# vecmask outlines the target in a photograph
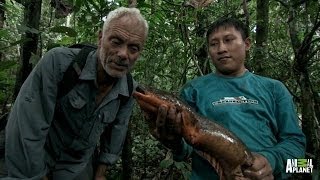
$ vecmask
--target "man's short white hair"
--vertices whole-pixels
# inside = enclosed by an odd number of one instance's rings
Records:
[[[139,9],[135,8],[132,8],[120,7],[114,10],[109,12],[104,22],[103,29],[103,35],[106,30],[107,30],[109,26],[111,21],[122,17],[125,16],[136,17],[138,21],[143,23],[146,31],[145,36],[147,36],[148,32],[148,24],[144,17],[141,14]]]

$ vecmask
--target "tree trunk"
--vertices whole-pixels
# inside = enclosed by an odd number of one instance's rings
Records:
[[[32,64],[29,62],[32,55],[33,54],[37,54],[38,46],[39,33],[37,33],[31,32],[27,30],[24,35],[22,39],[23,39],[27,40],[21,44],[21,52],[20,61],[21,65],[20,70],[19,70],[17,75],[14,93],[14,100],[17,95],[23,83],[30,73],[32,69]],[[24,23],[28,28],[32,28],[38,30],[39,28],[41,12],[41,8],[42,0],[31,0],[29,1],[25,1],[24,7]]]
[[[131,7],[136,7],[137,5],[137,0],[128,0],[128,7],[133,8]]]
[[[312,48],[312,38],[318,28],[319,28],[320,24],[319,22],[315,24],[311,31],[305,30],[307,31],[302,33],[306,35],[301,41],[299,38],[299,34],[297,30],[297,12],[294,8],[295,1],[293,0],[290,7],[289,12],[289,30],[291,41],[295,56],[293,70],[296,80],[300,87],[301,91],[300,104],[301,108],[302,120],[302,129],[307,138],[307,146],[306,150],[309,155],[308,158],[315,158],[315,169],[319,167],[320,160],[319,156],[320,156],[319,138],[320,138],[318,133],[319,129],[319,124],[315,112],[316,102],[314,98],[313,92],[312,85],[309,75],[309,70],[308,70],[311,58],[309,54]],[[305,178],[311,178],[310,176]]]
[[[0,10],[0,28],[1,30],[4,26],[5,20],[5,11],[4,7],[5,3],[5,0],[0,0],[0,5],[1,3]],[[1,62],[3,58],[3,54],[1,51],[0,53],[0,60]]]
[[[254,70],[256,74],[265,75],[264,63],[267,62],[268,55],[268,51],[267,42],[268,37],[269,13],[269,0],[257,0],[257,4],[256,31],[256,43],[253,60],[255,65],[253,70]]]
[[[244,22],[246,27],[248,30],[249,32],[250,26],[249,28],[250,22],[250,15],[248,9],[248,5],[247,0],[243,0],[242,8],[245,16],[245,22]],[[252,67],[251,67],[252,65],[248,61],[250,58],[250,54],[247,50],[246,55],[245,67],[250,71],[252,71]]]
[[[199,67],[200,67],[200,75],[205,75],[211,73],[210,64],[208,57],[206,43],[202,43],[204,44],[197,50],[196,55]],[[197,17],[198,23],[195,30],[197,35],[200,39],[205,39],[206,34],[205,25],[206,27],[205,19],[206,21],[206,16],[199,11],[197,14]]]
[[[314,108],[315,106],[312,91],[311,84],[309,76],[307,72],[296,71],[296,77],[301,89],[301,99],[300,97],[302,120],[302,129],[307,138],[307,146],[306,150],[307,154],[307,158],[311,158],[315,160],[313,165],[315,166],[314,169],[318,169],[317,164],[319,164],[319,138],[316,133],[318,127],[316,123],[315,109]],[[304,178],[308,179],[312,177],[308,174],[304,174]],[[295,67],[299,67],[299,63],[298,62],[295,66]]]

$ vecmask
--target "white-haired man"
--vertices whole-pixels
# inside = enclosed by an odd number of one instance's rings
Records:
[[[8,171],[8,179],[14,178],[21,179],[46,179],[59,180],[84,179],[89,173],[83,173],[90,162],[97,143],[103,131],[108,128],[107,136],[101,140],[100,154],[97,159],[98,167],[94,179],[105,179],[105,171],[108,165],[115,163],[119,157],[126,135],[128,122],[133,106],[133,99],[128,89],[128,80],[126,75],[134,65],[142,50],[148,34],[148,24],[138,9],[120,7],[109,13],[104,24],[103,29],[99,34],[98,49],[88,54],[85,65],[80,74],[78,83],[65,95],[58,99],[58,84],[63,78],[64,73],[80,50],[78,49],[61,47],[53,49],[46,53],[34,69],[23,85],[10,114],[6,128],[6,163]],[[121,97],[127,97],[125,103],[121,102]],[[136,86],[136,82],[132,81],[133,90]]]

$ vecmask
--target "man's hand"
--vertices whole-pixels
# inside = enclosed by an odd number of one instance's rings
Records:
[[[181,121],[182,123],[181,117],[181,113],[178,113],[175,107],[168,107],[163,105],[159,107],[156,122],[156,129],[150,133],[154,136],[163,144],[168,148],[176,151],[180,148],[182,139],[181,134]]]
[[[106,177],[104,176],[97,176],[96,175],[95,180],[106,180]]]
[[[266,158],[259,154],[255,153],[253,155],[254,157],[254,161],[252,166],[244,170],[244,175],[249,178],[255,180],[272,180],[274,179],[271,166]]]
[[[103,164],[99,164],[97,168],[95,176],[95,180],[106,180],[106,176],[107,166]]]

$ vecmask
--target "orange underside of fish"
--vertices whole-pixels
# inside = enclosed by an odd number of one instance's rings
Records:
[[[236,179],[239,177],[243,177],[242,171],[242,167],[247,166],[251,166],[253,161],[253,156],[241,140],[232,133],[218,124],[213,122],[213,121],[199,115],[184,103],[175,97],[164,93],[150,90],[145,90],[142,92],[134,92],[133,95],[137,101],[141,109],[147,114],[152,115],[149,117],[156,117],[159,106],[165,106],[169,107],[173,106],[182,114],[181,131],[181,135],[189,145],[191,145],[196,151],[201,156],[209,162],[217,171],[220,175],[220,179]],[[147,122],[152,124],[148,127],[156,128],[155,119],[152,119]],[[155,129],[150,129],[151,131]]]

